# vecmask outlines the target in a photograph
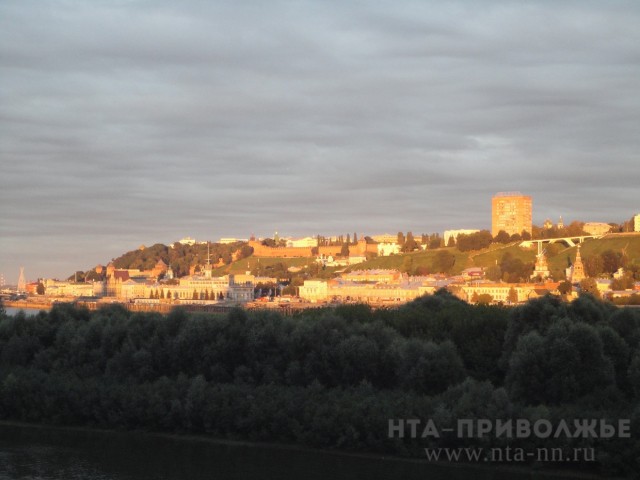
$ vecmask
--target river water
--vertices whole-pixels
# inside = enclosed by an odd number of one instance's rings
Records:
[[[36,315],[40,310],[41,309],[23,309],[11,307],[5,307],[6,313],[11,316],[16,314],[20,311],[24,312],[26,316]],[[41,310],[49,310],[49,308],[44,308]]]
[[[417,480],[465,480],[471,478],[483,480],[531,479],[535,478],[558,479],[563,477],[509,472],[493,469],[432,464],[379,457],[342,455],[319,451],[257,445],[220,443],[191,437],[165,436],[141,433],[66,429],[0,423],[0,480],[241,480],[270,479],[293,480],[345,480],[349,479],[376,480],[396,479]]]

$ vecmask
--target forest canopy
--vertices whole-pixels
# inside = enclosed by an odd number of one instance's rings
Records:
[[[581,439],[581,445],[598,447],[598,460],[582,466],[603,472],[628,473],[639,470],[640,449],[640,311],[628,308],[619,309],[585,295],[568,305],[551,295],[514,308],[466,304],[443,290],[395,309],[373,309],[363,304],[305,311],[289,318],[275,312],[234,310],[227,314],[189,314],[178,308],[166,316],[155,313],[132,313],[116,305],[93,311],[60,304],[34,315],[0,313],[0,418],[35,422],[206,434],[216,437],[294,443],[319,447],[420,456],[425,444],[418,439],[388,438],[387,427],[389,418],[435,418],[443,428],[461,418],[546,418],[553,422],[566,418],[630,418],[633,432],[632,439]],[[447,446],[465,445],[478,439],[443,439]],[[549,446],[549,442],[530,438],[519,442],[527,446]],[[552,445],[568,446],[572,439],[558,438]],[[488,438],[480,443],[499,444],[505,439]]]

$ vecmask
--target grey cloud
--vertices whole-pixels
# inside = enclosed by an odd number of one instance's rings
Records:
[[[636,213],[639,91],[640,65],[640,10],[634,2],[447,2],[402,1],[349,4],[342,2],[80,2],[7,0],[0,5],[0,154],[0,270],[11,280],[22,261],[34,275],[60,275],[110,258],[141,243],[170,242],[186,235],[202,238],[272,234],[275,229],[290,235],[345,233],[354,229],[363,234],[408,230],[429,232],[452,228],[488,228],[491,194],[501,190],[520,190],[534,196],[534,221],[562,214],[565,219],[621,221]]]

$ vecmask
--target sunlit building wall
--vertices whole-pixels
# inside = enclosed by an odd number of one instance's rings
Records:
[[[492,234],[494,237],[502,230],[511,235],[516,234],[520,234],[524,231],[532,233],[532,200],[531,196],[521,194],[520,192],[500,192],[492,197]]]

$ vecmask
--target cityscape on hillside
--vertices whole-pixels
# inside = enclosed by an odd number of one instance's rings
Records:
[[[93,308],[102,303],[122,303],[133,309],[166,311],[176,305],[207,309],[243,305],[249,308],[272,307],[304,308],[326,304],[365,303],[376,306],[401,304],[445,288],[461,299],[471,303],[515,305],[551,293],[571,300],[584,292],[622,304],[640,304],[640,213],[621,224],[575,221],[565,226],[561,216],[556,223],[548,218],[541,227],[532,224],[532,197],[518,192],[499,192],[491,198],[491,230],[453,229],[439,233],[415,235],[411,232],[392,234],[323,236],[319,235],[296,238],[280,236],[276,231],[272,238],[220,238],[218,242],[202,241],[187,237],[168,245],[144,246],[88,271],[77,271],[67,279],[42,278],[27,282],[23,268],[17,285],[13,287],[2,286],[2,296],[10,305],[36,308],[58,302],[79,301]]]

